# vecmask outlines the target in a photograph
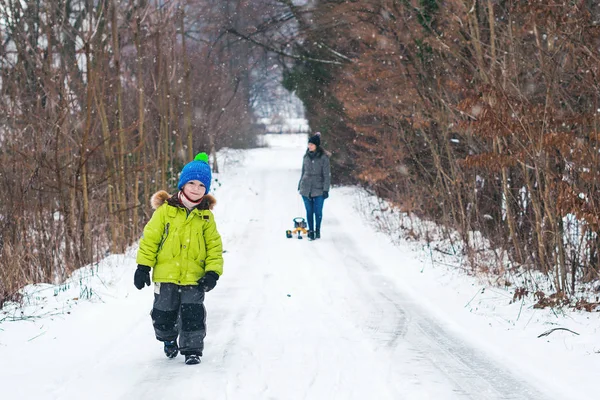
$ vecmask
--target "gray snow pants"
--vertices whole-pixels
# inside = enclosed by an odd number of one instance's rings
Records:
[[[159,341],[176,340],[179,336],[179,345],[180,353],[184,355],[193,354],[202,355],[206,333],[206,311],[203,303],[205,294],[198,286],[182,286],[170,283],[154,283],[154,303],[151,315],[156,337]]]

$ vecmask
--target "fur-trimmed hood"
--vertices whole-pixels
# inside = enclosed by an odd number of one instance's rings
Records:
[[[176,207],[185,207],[179,200],[177,194],[171,196],[169,193],[163,190],[160,190],[154,194],[151,198],[151,205],[153,209],[157,209],[166,202],[170,205]],[[216,198],[210,194],[207,194],[203,196],[201,203],[195,207],[200,210],[212,210],[216,204]]]

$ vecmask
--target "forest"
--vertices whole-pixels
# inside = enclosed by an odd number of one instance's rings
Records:
[[[226,0],[150,1],[82,0],[24,1],[0,0],[0,184],[5,197],[0,204],[0,303],[15,299],[24,283],[59,281],[77,268],[124,249],[137,241],[149,214],[148,199],[155,190],[175,187],[177,170],[201,148],[213,157],[223,147],[250,147],[264,130],[256,121],[258,99],[268,98],[272,87],[282,85],[301,99],[312,131],[321,131],[326,149],[331,152],[333,179],[336,184],[359,184],[401,212],[435,223],[452,239],[456,231],[464,244],[461,250],[473,271],[484,268],[501,277],[541,272],[551,284],[553,304],[566,302],[600,277],[599,223],[600,5],[594,0],[442,0]],[[477,256],[484,242],[497,256],[491,264],[481,265]],[[522,290],[536,291],[534,283]]]

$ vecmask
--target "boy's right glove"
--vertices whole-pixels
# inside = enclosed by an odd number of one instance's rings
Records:
[[[208,271],[202,278],[198,280],[198,282],[200,289],[204,290],[204,292],[208,292],[213,289],[216,285],[218,278],[219,280],[219,276],[216,272],[212,271]]]
[[[150,267],[138,264],[137,268],[134,275],[134,284],[136,288],[140,290],[143,289],[144,285],[150,286],[151,282],[149,273],[151,269]]]

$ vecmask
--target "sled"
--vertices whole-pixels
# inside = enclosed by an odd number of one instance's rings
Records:
[[[308,233],[306,220],[301,217],[297,217],[293,219],[294,225],[294,229],[292,230],[286,230],[286,237],[288,238],[292,238],[293,236],[297,236],[298,240],[303,238],[302,234],[306,235]]]

